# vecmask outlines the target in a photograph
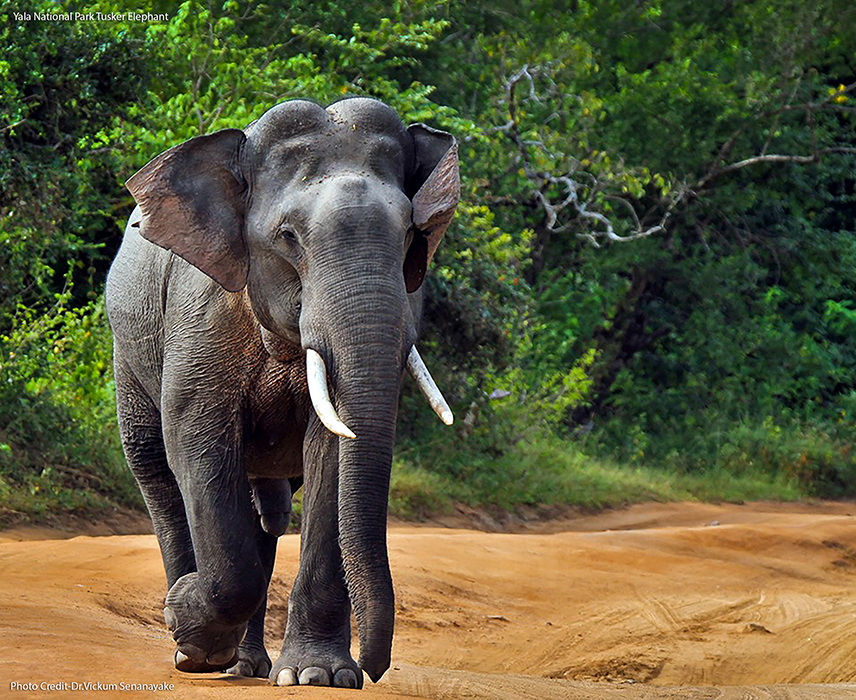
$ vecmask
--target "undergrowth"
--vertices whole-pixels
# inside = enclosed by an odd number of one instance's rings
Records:
[[[110,336],[101,301],[71,311],[65,305],[69,296],[60,295],[55,306],[41,316],[21,308],[12,329],[0,337],[0,523],[51,522],[70,514],[99,516],[119,508],[142,509],[142,501],[131,473],[126,466],[119,439],[113,392]]]
[[[424,519],[451,511],[456,503],[511,512],[524,507],[564,505],[596,510],[648,500],[667,501],[683,500],[732,501],[848,496],[856,471],[856,460],[842,419],[840,429],[771,420],[740,421],[688,435],[673,435],[668,441],[634,426],[620,434],[605,427],[584,433],[563,431],[559,417],[568,405],[584,397],[585,372],[576,367],[567,377],[545,377],[542,393],[527,396],[514,387],[515,375],[505,377],[512,392],[497,401],[484,397],[461,410],[452,429],[441,425],[410,386],[402,399],[400,438],[391,480],[389,513],[403,519]],[[56,521],[68,514],[99,516],[119,508],[143,509],[142,500],[122,454],[116,421],[110,337],[101,300],[71,311],[60,297],[50,311],[38,315],[22,309],[12,328],[0,340],[0,524]],[[298,519],[301,507],[299,493],[295,505]]]
[[[693,500],[739,502],[750,500],[797,500],[812,495],[796,478],[751,467],[734,472],[720,467],[693,473],[674,468],[623,464],[607,459],[588,456],[572,442],[547,432],[515,445],[505,453],[494,458],[460,453],[460,458],[439,464],[432,455],[409,452],[397,460],[393,470],[390,497],[390,512],[400,517],[419,520],[450,511],[454,502],[512,512],[523,506],[568,505],[590,510],[628,505],[636,502]]]
[[[667,460],[652,458],[653,452],[639,449],[643,436],[625,436],[625,442],[637,450],[618,459],[603,448],[602,433],[564,432],[554,419],[557,400],[549,395],[510,394],[495,402],[487,398],[471,404],[452,429],[439,425],[434,417],[420,405],[421,398],[406,391],[402,407],[418,416],[407,420],[392,475],[389,510],[404,518],[426,518],[437,512],[448,512],[454,502],[509,511],[524,507],[566,505],[589,509],[615,507],[648,500],[671,501],[694,499],[707,501],[786,500],[847,495],[836,487],[854,466],[847,445],[819,430],[784,429],[767,421],[754,428],[738,422],[727,435],[720,435],[720,450],[703,460],[687,440],[687,450],[670,450]],[[558,383],[551,379],[543,384],[554,387]]]

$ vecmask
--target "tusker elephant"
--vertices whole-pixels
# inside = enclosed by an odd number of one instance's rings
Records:
[[[167,581],[164,616],[176,642],[175,667],[186,672],[228,671],[239,675],[268,677],[278,685],[310,684],[361,688],[364,670],[376,682],[389,667],[394,619],[394,596],[385,539],[388,494],[400,384],[407,367],[441,419],[451,425],[452,414],[414,347],[424,273],[456,209],[460,190],[456,141],[451,135],[417,123],[405,128],[392,108],[372,99],[350,97],[325,108],[304,99],[278,104],[244,130],[228,129],[189,140],[158,155],[125,183],[137,202],[106,283],[106,307],[114,338],[114,363],[120,432],[127,460],[141,488],[162,553]],[[272,665],[264,646],[264,616],[277,539],[288,526],[293,491],[304,488],[300,565],[288,602],[288,618],[280,657]],[[350,655],[350,609],[359,628],[359,664]]]

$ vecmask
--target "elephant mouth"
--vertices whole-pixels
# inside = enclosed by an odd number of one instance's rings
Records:
[[[329,395],[326,366],[323,357],[316,350],[309,348],[306,351],[306,360],[307,378],[310,397],[313,407],[321,423],[335,435],[353,440],[356,435],[339,417]],[[416,382],[421,392],[442,422],[451,426],[455,417],[414,345],[408,354],[407,369]]]

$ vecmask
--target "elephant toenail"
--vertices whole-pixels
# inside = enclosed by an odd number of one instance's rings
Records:
[[[164,611],[164,619],[167,626],[172,630],[175,628],[177,620],[175,615],[173,611],[169,607],[165,607],[163,613]]]
[[[335,673],[333,681],[333,686],[337,687],[357,689],[358,685],[357,675],[350,669],[341,669]]]
[[[233,647],[228,647],[212,653],[207,658],[208,664],[212,666],[221,666],[229,663],[236,657],[236,649]]]
[[[232,675],[247,677],[251,677],[254,675],[252,666],[249,662],[241,660],[225,672]]]
[[[298,680],[294,670],[290,668],[284,668],[278,673],[275,684],[279,686],[289,686],[298,685]]]
[[[330,686],[331,680],[330,675],[325,669],[318,667],[308,667],[299,674],[299,681],[300,685]]]
[[[176,653],[176,659],[180,654],[187,659],[197,664],[204,663],[207,655],[204,650],[192,644],[186,643],[179,646]]]

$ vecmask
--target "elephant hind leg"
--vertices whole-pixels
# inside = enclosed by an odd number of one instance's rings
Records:
[[[117,347],[114,365],[120,435],[128,464],[138,483],[151,518],[164,563],[168,590],[181,577],[196,570],[196,563],[183,500],[175,478],[168,465],[163,439],[160,411],[145,391],[133,372],[121,358]]]

